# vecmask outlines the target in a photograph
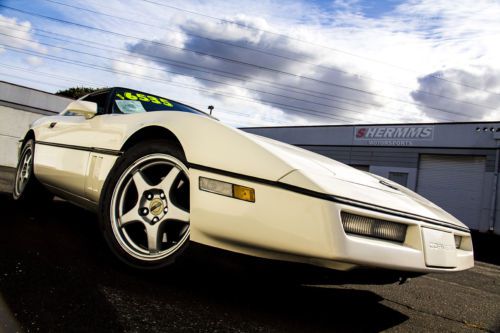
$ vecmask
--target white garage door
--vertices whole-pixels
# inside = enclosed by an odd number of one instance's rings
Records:
[[[417,192],[446,210],[467,225],[472,229],[478,229],[481,209],[483,178],[485,170],[485,157],[456,156],[440,155],[421,155],[420,160],[418,179]]]

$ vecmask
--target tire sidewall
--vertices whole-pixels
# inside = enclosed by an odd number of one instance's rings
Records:
[[[21,200],[26,198],[28,193],[30,193],[31,188],[36,180],[34,178],[34,160],[35,148],[34,141],[30,139],[23,145],[16,169],[13,191],[13,196],[15,200]],[[27,183],[19,194],[17,191],[19,174],[23,163],[26,152],[29,149],[31,149],[32,159],[29,177]]]
[[[158,269],[172,264],[185,250],[189,244],[189,239],[170,256],[156,260],[149,261],[141,260],[132,256],[125,251],[119,243],[113,231],[110,213],[113,193],[117,182],[122,175],[128,168],[132,164],[139,159],[147,155],[160,153],[171,156],[177,159],[185,165],[187,165],[185,156],[181,149],[167,141],[159,140],[153,140],[145,142],[139,143],[128,150],[121,156],[117,160],[110,172],[103,186],[100,200],[98,213],[100,226],[106,242],[117,258],[129,266],[140,269]]]

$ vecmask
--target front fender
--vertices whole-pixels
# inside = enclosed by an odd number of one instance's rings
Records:
[[[138,115],[129,115],[121,117],[120,121],[125,121],[130,125],[127,132],[122,139],[122,143],[126,142],[133,134],[142,129],[152,126],[160,126],[166,128],[175,135],[181,144],[189,163],[259,178],[276,181],[287,173],[293,170],[292,166],[278,156],[269,148],[257,141],[252,135],[225,125],[211,118],[180,112],[158,112],[158,114],[148,114],[148,120]]]

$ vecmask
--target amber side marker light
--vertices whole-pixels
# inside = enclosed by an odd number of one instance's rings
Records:
[[[199,177],[199,186],[200,190],[217,194],[245,201],[251,202],[255,202],[255,189],[251,188],[240,185],[230,183],[208,178],[204,177]]]

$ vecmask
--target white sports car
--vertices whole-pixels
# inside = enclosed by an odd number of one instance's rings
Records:
[[[389,180],[351,168],[334,160],[282,143],[243,132],[225,125],[203,112],[168,99],[124,88],[114,88],[93,93],[73,102],[59,115],[42,118],[34,123],[21,143],[14,192],[14,199],[31,200],[31,204],[42,204],[56,195],[97,213],[106,239],[112,251],[124,262],[137,268],[157,268],[170,264],[183,252],[190,240],[218,248],[259,257],[305,263],[342,270],[365,266],[417,272],[444,272],[465,270],[473,266],[473,250],[469,229],[455,218],[421,196]]]

